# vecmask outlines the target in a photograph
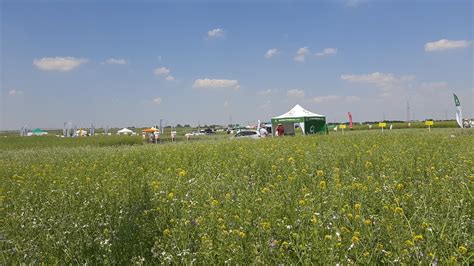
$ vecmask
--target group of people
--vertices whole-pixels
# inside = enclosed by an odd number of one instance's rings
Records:
[[[282,124],[278,124],[278,125],[275,130],[276,136],[284,136],[285,130]],[[259,131],[260,137],[266,137],[270,134],[269,133],[266,128],[264,124],[262,124]]]
[[[157,143],[159,142],[160,136],[159,132],[152,132],[150,133],[142,134],[143,139],[145,139],[149,142],[147,143]]]

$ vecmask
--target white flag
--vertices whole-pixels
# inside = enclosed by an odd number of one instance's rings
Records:
[[[463,123],[461,107],[460,102],[458,98],[454,93],[454,99],[456,107],[456,120],[458,124],[462,129],[463,127]]]

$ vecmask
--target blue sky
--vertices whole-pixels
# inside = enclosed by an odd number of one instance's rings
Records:
[[[296,102],[313,112],[327,115],[328,121],[346,121],[349,110],[356,121],[391,119],[405,120],[407,100],[416,119],[455,117],[453,91],[459,96],[465,117],[474,117],[473,52],[473,1],[372,1],[368,0],[328,1],[189,1],[96,1],[2,1],[1,5],[1,99],[0,129],[15,129],[25,125],[32,127],[61,128],[64,121],[70,121],[79,126],[88,126],[91,120],[98,126],[150,126],[162,119],[168,124],[227,124],[232,116],[232,122],[246,124],[258,120],[267,120],[288,111]]]

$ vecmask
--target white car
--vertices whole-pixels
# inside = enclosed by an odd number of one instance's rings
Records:
[[[260,138],[260,133],[258,131],[254,130],[241,130],[243,131],[239,131],[233,138],[249,138],[256,139]]]

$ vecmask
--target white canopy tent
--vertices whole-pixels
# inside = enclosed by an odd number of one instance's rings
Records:
[[[296,104],[291,110],[286,113],[271,119],[272,123],[272,133],[275,134],[275,129],[277,124],[282,124],[285,130],[285,134],[289,134],[290,135],[294,134],[294,124],[298,123],[302,130],[303,134],[325,133],[327,129],[326,128],[326,116],[322,115],[311,112],[305,109],[298,104]]]
[[[134,132],[131,130],[127,128],[124,128],[118,131],[117,132],[118,135],[124,134],[125,135],[133,134]]]

